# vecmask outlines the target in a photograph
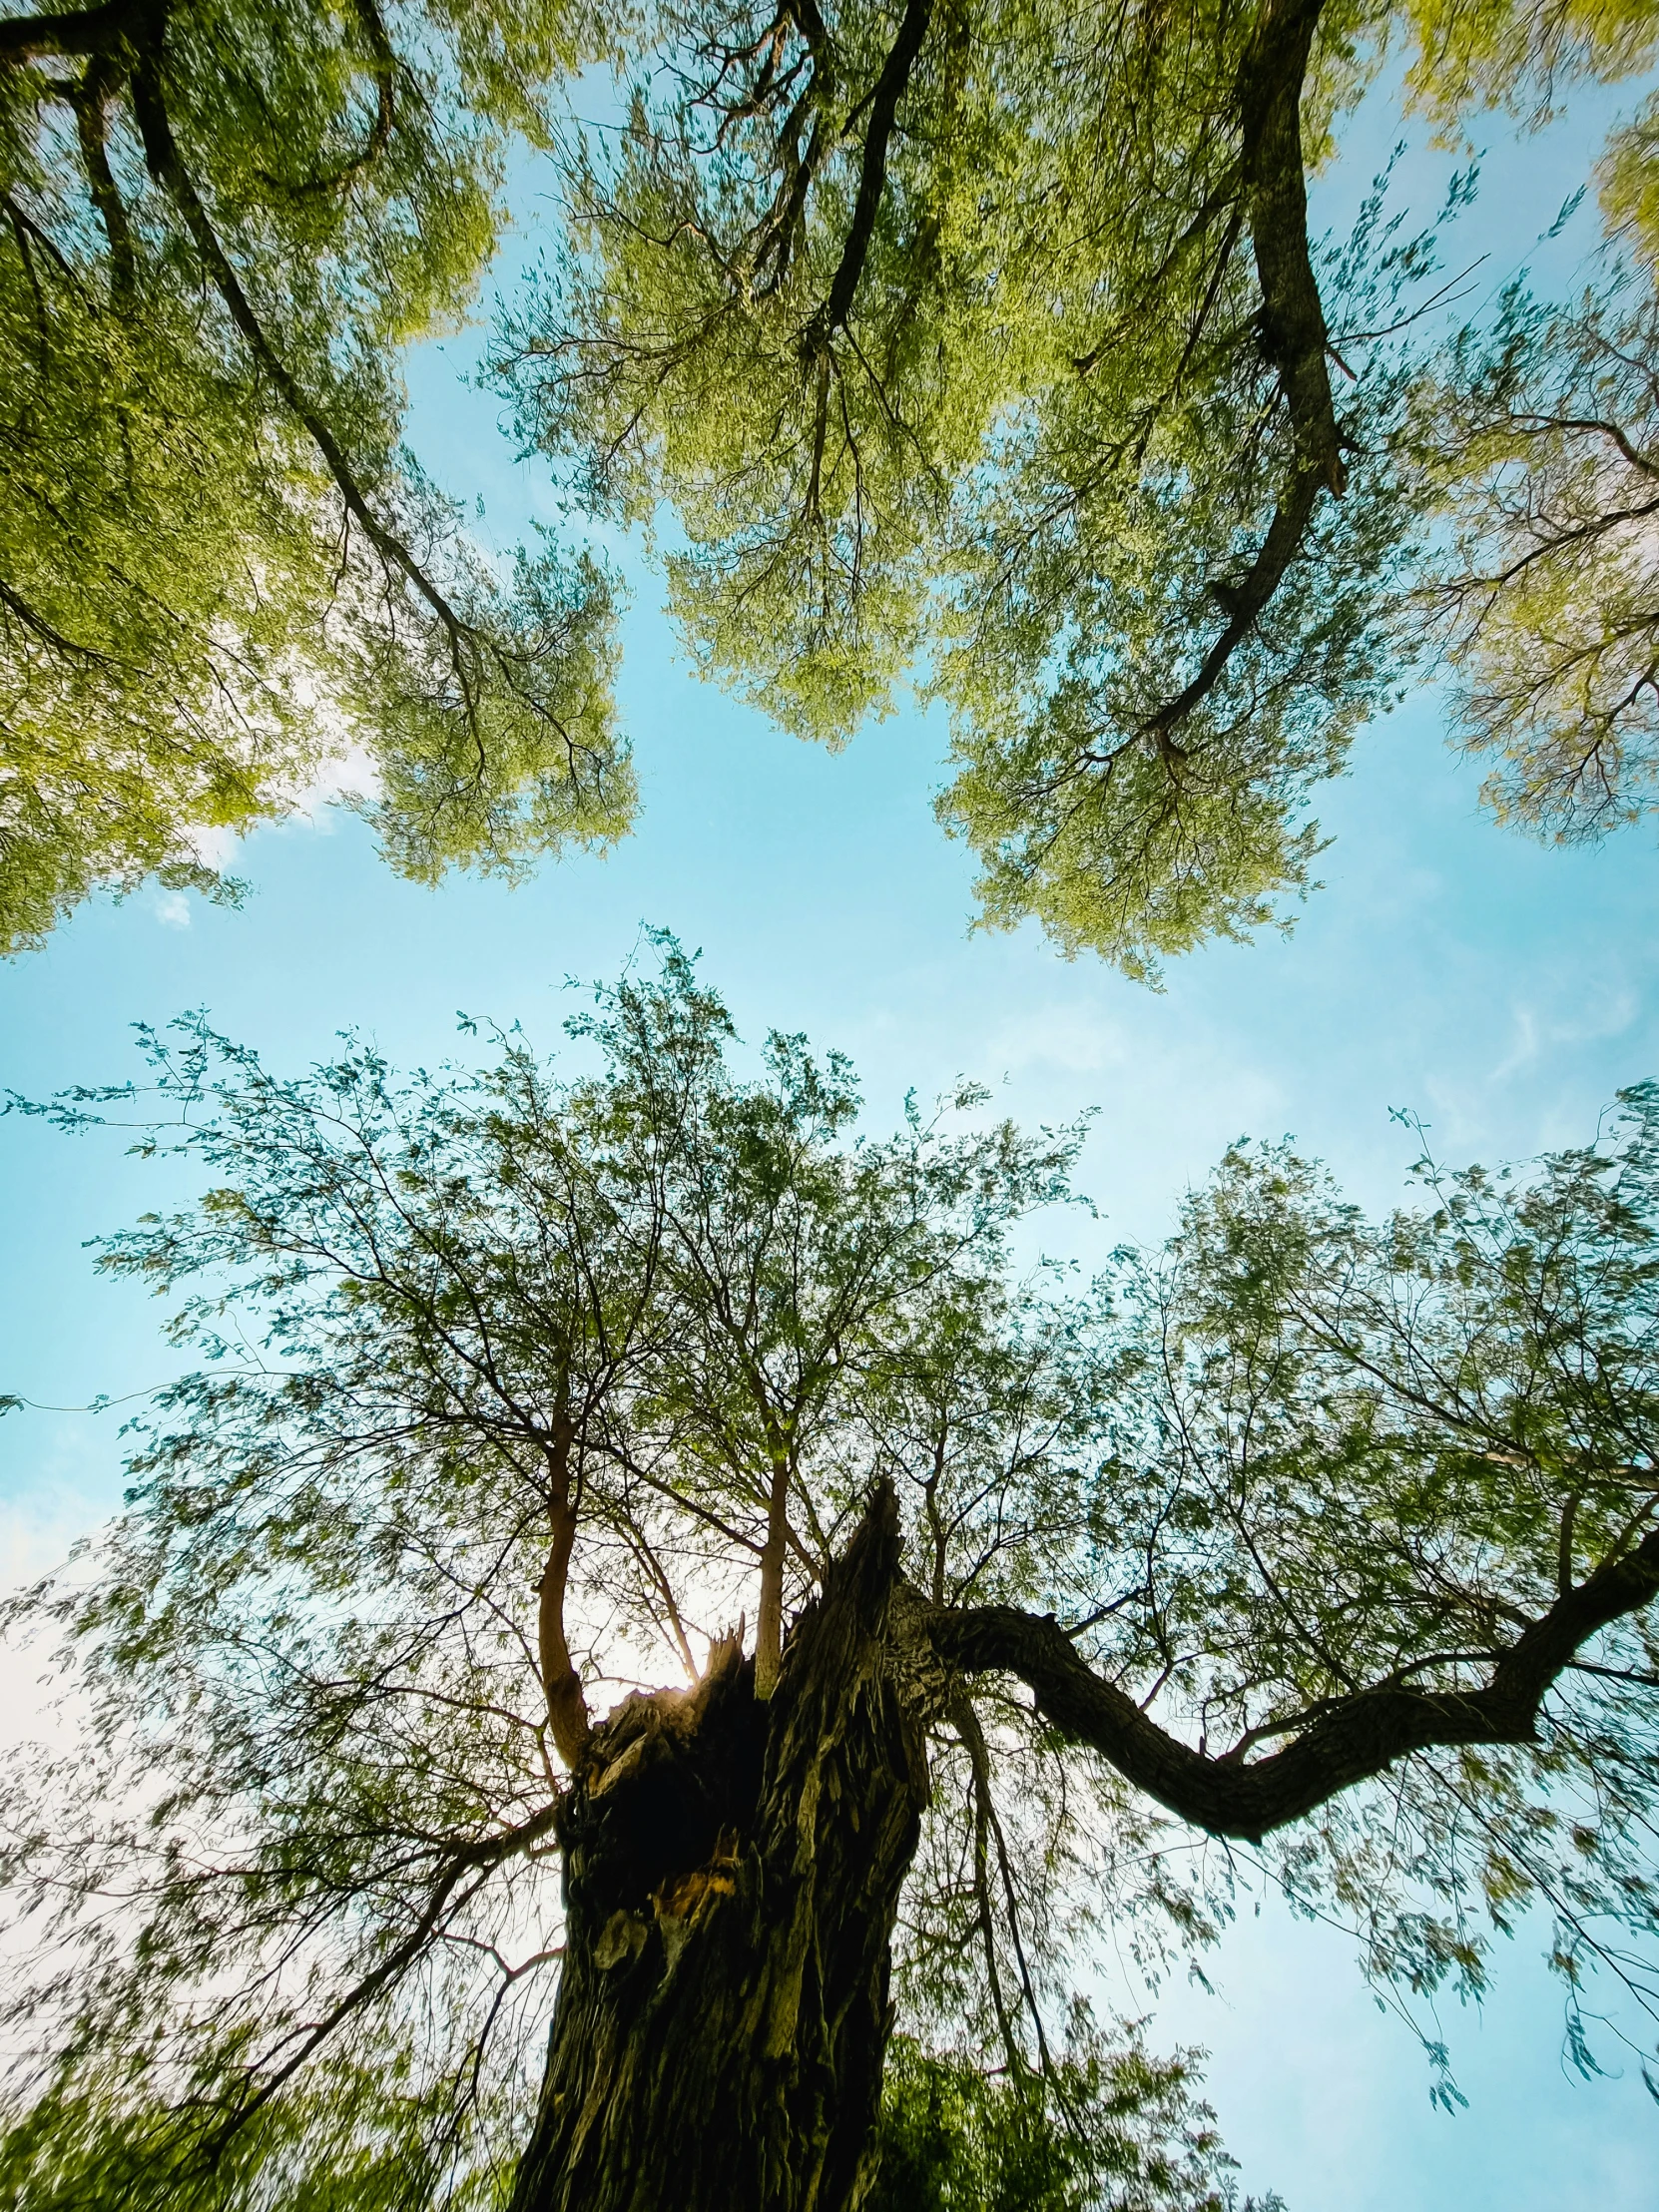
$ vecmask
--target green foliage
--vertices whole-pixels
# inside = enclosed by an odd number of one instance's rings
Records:
[[[1079,2009],[1065,2053],[1046,2072],[999,2080],[961,2055],[932,2053],[909,2035],[894,2036],[887,2056],[876,2172],[867,2212],[1229,2212],[1238,2202],[1210,2108],[1194,2092],[1196,2052],[1158,2059],[1132,2023],[1121,2046],[1109,2045]],[[193,2139],[176,2110],[123,2095],[113,2082],[54,2087],[0,2136],[0,2205],[7,2212],[83,2212],[90,2205],[170,2206],[184,2200],[199,2212],[245,2212],[277,2201],[300,2212],[419,2212],[437,2202],[456,2208],[499,2204],[499,2194],[480,2152],[478,2112],[446,2138],[433,2132],[430,2115],[370,2073],[332,2067],[324,2088],[269,2108],[227,2142],[210,2164],[201,2155],[211,2122]],[[1284,2212],[1275,2195],[1243,2212]],[[508,2114],[488,2115],[511,2130]]]
[[[194,1022],[150,1043],[163,1118],[212,1097],[208,1120],[153,1134],[200,1157],[212,1182],[200,1208],[111,1240],[106,1266],[189,1297],[176,1330],[207,1362],[169,1392],[132,1459],[134,1490],[108,1569],[39,1592],[15,1618],[56,1622],[91,1665],[89,1760],[44,1764],[10,1805],[4,1870],[43,1941],[44,1974],[17,2009],[59,2021],[69,2081],[117,2050],[186,2125],[187,2146],[265,2111],[304,2060],[386,2072],[428,2132],[463,2126],[474,2100],[499,2122],[476,2155],[500,2164],[531,2101],[518,2072],[545,2014],[558,1909],[551,1822],[560,1787],[536,1649],[536,1590],[548,1549],[555,1436],[573,1424],[576,1543],[566,1613],[590,1697],[664,1667],[692,1673],[715,1632],[750,1607],[780,1464],[788,1481],[792,1609],[834,1553],[875,1457],[902,1458],[907,1344],[940,1338],[952,1313],[965,1351],[994,1339],[1004,1372],[976,1382],[978,1421],[932,1494],[951,1521],[949,1578],[1016,1592],[1065,1541],[1076,1380],[1087,1358],[1002,1284],[1012,1223],[1059,1193],[1075,1139],[945,1131],[914,1118],[887,1144],[848,1142],[856,1100],[846,1065],[775,1036],[751,1078],[730,1068],[730,1017],[671,945],[659,980],[625,982],[570,1028],[596,1070],[557,1078],[513,1039],[493,1072],[396,1078],[367,1046],[289,1082]],[[55,1903],[59,1845],[110,1899],[130,1944]],[[72,1841],[46,1811],[74,1771],[86,1818]],[[134,1806],[134,1771],[159,1778]]]
[[[1659,228],[1659,143],[1652,97],[1613,135],[1594,175],[1614,252],[1604,256],[1594,283],[1575,304],[1538,302],[1520,281],[1506,288],[1490,326],[1464,329],[1417,397],[1417,435],[1431,497],[1451,524],[1451,545],[1429,576],[1457,679],[1451,704],[1463,745],[1492,767],[1482,794],[1499,818],[1563,844],[1590,841],[1653,811],[1655,763],[1654,683],[1659,664],[1650,540],[1659,457],[1656,387],[1648,368],[1659,310],[1653,285]],[[1644,9],[1599,4],[1544,10],[1420,8],[1414,19],[1423,52],[1412,81],[1417,98],[1447,124],[1473,102],[1502,103],[1541,121],[1564,88],[1584,76],[1611,82],[1652,66],[1656,28]]]
[[[981,858],[981,917],[999,927],[1033,914],[1067,953],[1093,948],[1143,980],[1195,944],[1287,922],[1321,845],[1310,800],[1434,641],[1422,593],[1444,584],[1469,617],[1530,514],[1554,534],[1548,572],[1505,589],[1477,644],[1453,624],[1474,741],[1512,749],[1492,793],[1523,820],[1572,748],[1644,758],[1651,693],[1636,665],[1650,445],[1639,392],[1618,452],[1580,425],[1563,439],[1444,396],[1503,335],[1471,324],[1447,361],[1433,342],[1437,225],[1412,235],[1384,210],[1384,178],[1347,241],[1309,234],[1305,189],[1392,46],[1405,52],[1408,98],[1451,130],[1490,101],[1537,121],[1572,84],[1646,66],[1652,21],[1636,6],[1411,7],[1269,0],[1244,8],[1054,8],[1023,0],[919,0],[897,7],[671,0],[645,24],[626,129],[577,135],[568,149],[569,239],[503,329],[500,357],[527,437],[568,463],[595,509],[661,530],[673,606],[700,664],[801,734],[837,744],[911,673],[950,712],[955,773],[938,813]],[[1641,376],[1646,308],[1623,331],[1545,316],[1530,367],[1560,413],[1569,386]],[[1602,204],[1638,257],[1653,253],[1653,115],[1645,110],[1606,157]],[[1559,680],[1504,740],[1505,711],[1539,653]],[[1608,639],[1605,668],[1585,675],[1569,637],[1587,619]],[[1422,572],[1450,509],[1459,556]],[[1602,816],[1647,805],[1639,769]],[[1586,553],[1573,529],[1585,503],[1598,520]],[[1470,173],[1453,181],[1448,216],[1472,196]]]
[[[214,838],[287,810],[352,747],[366,755],[378,788],[366,805],[394,866],[427,880],[452,863],[516,870],[568,838],[607,841],[627,827],[633,788],[612,727],[610,585],[593,563],[541,550],[499,576],[398,443],[403,399],[395,348],[460,320],[496,244],[503,160],[515,134],[545,135],[549,84],[597,48],[595,23],[562,0],[534,8],[351,5],[263,9],[228,0],[132,3],[89,17],[11,17],[0,38],[0,950],[38,943],[56,918],[100,883],[129,888],[148,873],[220,893]]]
[[[1306,187],[1392,46],[1404,50],[1407,97],[1453,134],[1485,103],[1536,121],[1577,84],[1646,67],[1653,30],[1639,8],[1258,0],[1246,8],[1059,10],[1027,0],[671,1],[618,19],[569,0],[522,12],[366,1],[262,14],[227,0],[120,5],[87,32],[0,25],[0,319],[7,355],[0,507],[0,945],[33,944],[90,886],[159,876],[216,891],[215,841],[286,807],[355,747],[375,773],[371,813],[393,865],[425,881],[455,863],[517,871],[564,842],[620,835],[635,797],[612,717],[611,587],[593,563],[542,549],[498,571],[400,447],[396,346],[461,316],[498,237],[502,169],[514,138],[559,152],[569,193],[565,236],[504,322],[498,356],[521,422],[593,511],[658,532],[675,612],[699,664],[802,734],[836,745],[912,677],[949,712],[954,775],[938,813],[978,853],[983,920],[1037,918],[1067,953],[1093,948],[1143,980],[1195,944],[1288,923],[1322,846],[1311,799],[1437,636],[1459,670],[1462,735],[1497,764],[1487,792],[1502,815],[1555,835],[1592,835],[1650,805],[1649,478],[1655,117],[1650,104],[1614,137],[1597,174],[1615,255],[1580,310],[1507,310],[1433,352],[1435,227],[1402,232],[1381,184],[1346,241],[1310,234]],[[627,75],[624,127],[553,125],[553,87],[595,55]]]
[[[144,2096],[145,2082],[120,2068],[96,2069],[57,2082],[0,2135],[0,2207],[16,2212],[89,2212],[90,2207],[191,2205],[193,2212],[247,2212],[277,2201],[297,2212],[420,2212],[440,2197],[447,2205],[484,2207],[499,2202],[483,2174],[465,2171],[461,2141],[433,2136],[428,2116],[381,2077],[334,2065],[325,2081],[264,2113],[224,2143],[214,2143],[212,2114],[200,2115],[194,2128],[168,2103]]]
[[[868,2212],[1220,2212],[1237,2202],[1210,2109],[1192,2094],[1194,2053],[1155,2059],[1132,2027],[1123,2047],[1108,2046],[1079,2011],[1065,2054],[1040,2072],[996,2079],[962,2055],[932,2052],[909,2036],[895,2037],[887,2057],[876,2181],[866,2201]],[[1278,2197],[1269,2197],[1259,2212],[1284,2212]]]
[[[1371,1223],[1290,1147],[1233,1149],[1161,1254],[1120,1253],[1093,1287],[1018,1259],[1029,1216],[1065,1198],[1078,1135],[987,1125],[971,1089],[879,1141],[861,1134],[851,1069],[784,1034],[743,1055],[726,1009],[669,939],[657,970],[602,991],[555,1067],[508,1033],[491,1068],[396,1075],[363,1043],[290,1080],[194,1020],[147,1040],[154,1087],[72,1094],[51,1110],[71,1127],[108,1118],[202,1166],[202,1201],[108,1240],[103,1265],[182,1300],[174,1331],[199,1361],[135,1427],[128,1511],[76,1564],[11,1606],[11,1632],[59,1636],[70,1730],[8,1776],[0,1871],[31,1959],[7,1992],[33,2066],[17,2096],[103,2099],[121,2122],[20,2123],[10,2159],[104,2155],[165,2125],[184,2165],[256,2126],[278,2162],[310,2157],[309,2100],[349,2115],[353,2157],[430,2156],[437,2196],[490,2187],[513,2151],[558,1950],[556,1652],[567,1652],[578,1713],[667,1672],[691,1678],[733,1621],[806,1604],[879,1476],[899,1494],[909,1578],[896,1619],[928,1692],[931,1804],[895,1931],[895,1986],[912,2031],[996,2058],[1003,2086],[899,2065],[894,2141],[952,2133],[940,2190],[1049,2189],[1053,2203],[1200,2204],[1221,2173],[1185,2073],[1074,2035],[1055,2071],[1075,1970],[1105,1925],[1155,1972],[1163,1947],[1213,1937],[1251,1865],[1358,1933],[1370,1973],[1403,1998],[1483,1988],[1489,1942],[1535,1906],[1552,1916],[1574,2054],[1590,2061],[1579,1990],[1597,1962],[1656,2005],[1654,1517],[1659,1509],[1659,1090],[1628,1091],[1595,1142],[1507,1175],[1422,1169],[1423,1203]],[[1530,1702],[1468,1733],[1430,1726],[1383,1760],[1333,1758],[1314,1794],[1247,1847],[1207,1847],[1172,1783],[1132,1789],[1108,1744],[1057,1718],[1013,1662],[937,1675],[949,1625],[998,1617],[1048,1639],[1180,1767],[1216,1781],[1323,1758],[1334,1721],[1382,1730],[1399,1696],[1444,1721],[1481,1708],[1526,1652],[1547,1654]]]
[[[1589,841],[1652,811],[1659,786],[1659,619],[1656,615],[1653,519],[1659,512],[1659,387],[1651,369],[1659,305],[1645,276],[1584,299],[1576,315],[1552,311],[1516,287],[1507,294],[1494,331],[1455,349],[1445,383],[1424,396],[1423,440],[1456,534],[1433,586],[1457,673],[1452,703],[1466,750],[1491,767],[1482,794],[1500,818],[1562,844]]]
[[[1370,1224],[1288,1147],[1231,1151],[1159,1263],[1133,1262],[1122,1292],[1137,1316],[1100,1533],[1120,1557],[1145,1544],[1155,1596],[1119,1615],[1112,1662],[1136,1678],[1158,1668],[1205,1739],[1242,1757],[1368,1684],[1419,1683],[1456,1698],[1527,1621],[1624,1553],[1659,1501],[1651,1444],[1659,1367],[1659,1090],[1627,1091],[1597,1144],[1552,1155],[1528,1172],[1444,1174],[1423,1160],[1428,1206]],[[1488,1928],[1507,1933],[1529,1905],[1557,1916],[1555,1961],[1569,1981],[1569,2045],[1583,2054],[1576,1985],[1589,1960],[1621,1961],[1650,2011],[1658,1895],[1642,1838],[1653,1811],[1656,1626],[1643,1612],[1608,1630],[1603,1648],[1569,1662],[1528,1743],[1422,1755],[1396,1767],[1383,1791],[1342,1798],[1267,1849],[1292,1900],[1350,1918],[1363,1931],[1372,1972],[1423,1993],[1449,1979],[1466,1995],[1484,1987]]]
[[[978,49],[967,14],[946,7],[907,90],[906,135],[887,155],[885,191],[861,261],[855,310],[835,325],[814,321],[833,290],[860,184],[860,124],[893,34],[884,9],[858,6],[836,13],[824,37],[766,9],[675,8],[656,27],[667,45],[702,57],[665,116],[640,87],[626,133],[575,151],[571,178],[575,251],[516,314],[508,335],[527,430],[556,454],[577,451],[587,498],[604,511],[647,522],[666,492],[685,537],[667,555],[672,601],[702,664],[770,707],[789,728],[835,744],[886,698],[920,637],[928,568],[950,480],[971,464],[1025,344],[1018,300],[990,302],[995,248],[978,240],[986,175],[999,176],[1018,148],[1018,123],[1001,113],[1001,96],[1030,100],[1029,78],[998,88],[973,69]],[[754,113],[739,102],[746,58],[762,66]],[[711,87],[720,135],[707,147]]]
[[[948,642],[932,681],[952,710],[958,778],[939,801],[940,819],[982,857],[982,915],[999,927],[1033,914],[1064,951],[1096,950],[1141,980],[1155,980],[1162,958],[1286,919],[1285,894],[1303,895],[1321,838],[1306,810],[1311,787],[1341,771],[1357,726],[1390,698],[1403,666],[1389,611],[1406,512],[1392,456],[1403,372],[1387,345],[1358,334],[1387,327],[1435,261],[1433,232],[1401,240],[1379,184],[1345,248],[1313,253],[1333,346],[1360,365],[1337,417],[1325,392],[1322,460],[1309,459],[1317,434],[1287,403],[1284,367],[1264,354],[1260,331],[1269,314],[1251,258],[1234,88],[1251,48],[1244,19],[1199,68],[1189,50],[1130,50],[1104,84],[1069,55],[1062,75],[1080,91],[1071,173],[1043,205],[1064,209],[1066,275],[1067,323],[1043,384],[1025,393],[963,501],[950,553]],[[1251,621],[1243,615],[1294,528],[1294,564]]]
[[[1236,110],[1252,17],[1200,9],[1167,38],[1159,9],[1112,14],[955,4],[910,9],[897,33],[879,10],[666,9],[656,35],[686,62],[662,101],[637,92],[627,132],[573,156],[573,251],[509,326],[504,349],[527,434],[581,457],[585,495],[601,510],[644,521],[666,500],[681,535],[666,554],[673,604],[702,663],[801,733],[838,743],[867,712],[883,712],[928,629],[944,631],[932,681],[954,716],[960,773],[940,811],[985,859],[985,917],[999,923],[1034,910],[1068,950],[1091,945],[1139,974],[1210,934],[1247,932],[1305,883],[1318,832],[1296,820],[1309,783],[1339,767],[1354,723],[1390,680],[1369,610],[1397,532],[1385,478],[1365,475],[1305,549],[1306,581],[1246,643],[1196,713],[1153,727],[1188,680],[1192,643],[1225,619],[1220,606],[1304,456],[1259,337]],[[879,209],[865,239],[854,214],[875,162],[876,91],[918,24],[922,42],[903,87],[903,129],[881,144]],[[1377,295],[1426,263],[1421,245],[1406,269],[1385,243],[1336,279],[1356,329],[1387,322]],[[1381,354],[1344,424],[1349,446],[1382,445],[1391,386]],[[1351,74],[1335,16],[1316,108]]]
[[[1408,84],[1417,101],[1448,127],[1479,105],[1502,105],[1537,118],[1555,94],[1583,76],[1610,83],[1649,65],[1657,42],[1652,16],[1635,0],[1568,0],[1553,6],[1517,5],[1508,0],[1412,0],[1404,12],[1416,53]]]

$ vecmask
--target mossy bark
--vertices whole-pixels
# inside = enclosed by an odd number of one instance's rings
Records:
[[[883,1490],[788,1642],[774,1695],[755,1699],[752,1664],[725,1647],[696,1691],[631,1699],[596,1731],[561,1815],[567,1910],[566,1956],[536,2124],[517,2179],[511,2212],[850,2212],[868,2187],[889,2015],[890,1940],[901,1886],[915,1850],[927,1780],[918,1702],[897,1658],[891,1618],[900,1562],[896,1509]]]

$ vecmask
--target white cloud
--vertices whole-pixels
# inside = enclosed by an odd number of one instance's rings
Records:
[[[1089,1008],[1052,1003],[1017,1016],[993,1031],[989,1044],[990,1061],[1013,1075],[1036,1069],[1059,1069],[1076,1073],[1094,1073],[1126,1064],[1130,1048],[1118,1025]]]
[[[1557,1006],[1542,1011],[1532,1003],[1516,1002],[1511,1008],[1515,1039],[1510,1050],[1491,1073],[1490,1081],[1499,1083],[1535,1063],[1545,1048],[1593,1043],[1621,1035],[1633,1025],[1641,1010],[1640,993],[1627,985],[1595,984],[1576,979],[1561,984]]]
[[[379,793],[379,778],[371,755],[361,744],[351,744],[322,761],[312,781],[294,799],[293,814],[304,818],[312,828],[325,832],[332,826],[327,810],[332,802],[345,798],[372,799]]]

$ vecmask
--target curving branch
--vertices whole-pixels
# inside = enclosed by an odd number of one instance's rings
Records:
[[[336,437],[284,362],[261,322],[222,244],[176,142],[166,110],[155,54],[145,53],[134,71],[132,86],[134,110],[150,171],[177,203],[211,280],[258,363],[316,446],[347,508],[387,568],[401,574],[433,612],[444,634],[469,724],[477,735],[476,679],[467,665],[465,649],[476,638],[472,627],[454,608],[399,537],[374,513]]]
[[[846,324],[867,256],[885,185],[887,156],[899,103],[907,90],[930,24],[932,0],[908,0],[898,34],[886,58],[871,95],[858,186],[853,213],[827,299],[809,323],[802,349],[810,359],[823,350],[832,333]]]
[[[1166,753],[1180,754],[1172,736],[1215,686],[1277,591],[1305,541],[1323,493],[1342,494],[1347,481],[1328,368],[1329,336],[1310,253],[1299,111],[1313,40],[1325,0],[1270,0],[1240,68],[1237,95],[1242,138],[1241,179],[1263,300],[1257,330],[1263,356],[1276,369],[1291,424],[1294,458],[1265,538],[1243,579],[1210,586],[1229,619],[1190,684],[1142,723],[1138,735]]]
[[[106,0],[106,4],[89,8],[0,19],[0,65],[17,65],[45,57],[84,56],[114,53],[143,18],[155,18],[161,11],[154,0]]]
[[[354,0],[354,11],[370,55],[376,94],[376,112],[361,150],[331,174],[292,183],[262,170],[259,175],[267,186],[296,200],[332,197],[345,191],[358,177],[377,163],[390,141],[395,118],[396,60],[387,29],[375,0]]]
[[[579,1673],[572,1658],[564,1624],[564,1606],[576,1530],[576,1513],[571,1495],[570,1460],[575,1428],[563,1411],[555,1422],[548,1452],[550,1477],[549,1511],[552,1533],[549,1554],[538,1588],[538,1653],[552,1739],[567,1768],[574,1771],[587,1747],[592,1728]]]
[[[1069,1740],[1092,1747],[1132,1784],[1199,1829],[1255,1843],[1414,1752],[1461,1745],[1523,1744],[1535,1739],[1540,1704],[1554,1682],[1599,1631],[1659,1597],[1659,1531],[1653,1531],[1635,1549],[1600,1566],[1585,1582],[1567,1590],[1495,1661],[1484,1687],[1466,1692],[1380,1685],[1333,1701],[1285,1748],[1250,1764],[1195,1752],[1149,1718],[1125,1693],[1093,1672],[1054,1619],[999,1605],[955,1613],[927,1608],[927,1631],[938,1657],[965,1673],[1003,1671],[1027,1683],[1043,1716]]]

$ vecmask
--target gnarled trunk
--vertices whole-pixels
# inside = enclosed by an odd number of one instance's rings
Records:
[[[771,1700],[755,1699],[752,1664],[724,1647],[695,1692],[632,1698],[596,1731],[561,1815],[567,1913],[566,1954],[537,2121],[516,2182],[511,2212],[840,2212],[859,2204],[868,2182],[888,2020],[889,1941],[901,1886],[915,1849],[926,1784],[922,1730],[889,1634],[900,1547],[892,1493],[883,1489],[787,1647]]]

